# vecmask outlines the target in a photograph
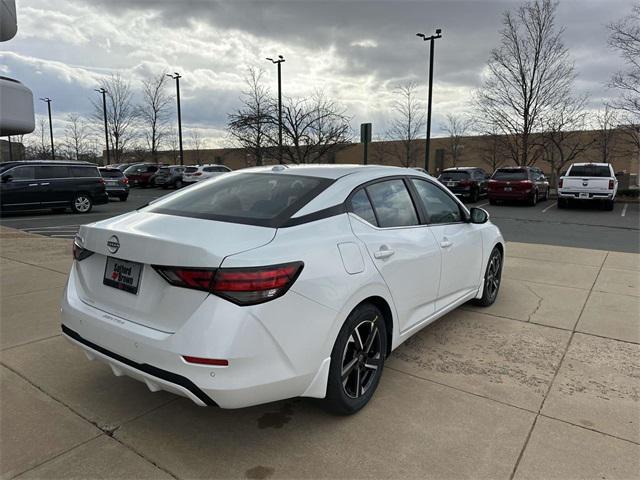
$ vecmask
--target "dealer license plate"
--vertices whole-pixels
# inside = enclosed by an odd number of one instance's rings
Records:
[[[580,194],[579,192],[579,198],[589,198],[589,193],[585,192],[581,192]]]
[[[140,263],[127,261],[111,257],[107,257],[105,271],[103,280],[103,284],[133,294],[137,294],[143,264]]]
[[[512,191],[512,187],[504,187],[504,191],[508,192]]]

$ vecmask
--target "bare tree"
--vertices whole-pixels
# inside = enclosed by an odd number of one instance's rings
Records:
[[[90,152],[92,144],[92,132],[87,123],[83,118],[76,114],[71,113],[66,116],[66,125],[64,133],[64,146],[68,156],[75,160],[80,160]]]
[[[202,138],[199,133],[197,129],[194,128],[191,132],[191,147],[194,152],[195,163],[200,165],[201,157],[200,153],[202,146]]]
[[[512,11],[504,12],[500,46],[492,51],[488,64],[488,72],[485,76],[481,88],[476,91],[474,103],[479,111],[479,116],[485,123],[493,126],[503,135],[507,135],[509,152],[514,162],[520,165],[531,165],[539,158],[540,147],[530,140],[535,128],[540,126],[543,118],[556,107],[563,98],[569,95],[575,75],[573,63],[562,41],[563,30],[556,28],[554,21],[557,4],[550,0],[533,0]]]
[[[172,164],[177,164],[179,159],[179,141],[177,132],[175,127],[173,125],[169,127],[167,134],[167,138],[169,149],[170,155],[171,153]]]
[[[269,148],[273,143],[273,126],[272,116],[276,113],[274,101],[271,97],[268,89],[262,85],[263,69],[249,68],[247,76],[245,80],[246,86],[240,97],[242,104],[241,108],[228,116],[228,133],[239,145],[247,150],[254,157],[256,165],[262,165]]]
[[[132,94],[130,82],[124,79],[119,74],[115,74],[100,81],[100,86],[107,91],[107,118],[110,141],[110,146],[113,163],[122,163],[123,154],[128,145],[134,138],[134,131],[136,116],[136,110],[133,105],[132,100]],[[92,100],[94,111],[93,117],[101,126],[103,121],[103,103]]]
[[[633,7],[631,13],[617,22],[608,25],[610,32],[609,45],[620,53],[627,66],[626,70],[617,72],[611,77],[610,86],[620,90],[622,96],[617,101],[612,103],[612,107],[624,111],[635,119],[636,124],[640,118],[640,3],[636,3]]]
[[[347,116],[344,109],[325,97],[324,93],[318,91],[310,99],[298,100],[287,99],[283,106],[283,157],[285,162],[298,164],[313,163],[324,161],[332,161],[331,157],[351,140],[351,133],[350,120]],[[271,124],[276,127],[278,120],[277,115],[271,115]]]
[[[417,140],[424,130],[425,122],[423,110],[420,105],[417,99],[417,84],[411,82],[396,88],[395,93],[397,98],[393,104],[394,117],[387,133],[388,139],[399,141],[396,148],[391,149],[391,155],[396,158],[401,165],[405,167],[415,167],[420,157],[420,146]]]
[[[554,184],[566,166],[574,161],[594,144],[595,140],[584,135],[587,113],[584,108],[587,100],[586,96],[578,97],[568,96],[557,105],[555,110],[545,117],[541,137],[544,154],[543,160],[550,165],[552,173],[552,183]]]
[[[608,105],[605,105],[604,109],[599,111],[596,116],[596,123],[598,130],[597,130],[595,143],[600,153],[600,161],[604,163],[610,163],[614,156],[616,128],[618,124],[618,113]]]
[[[488,166],[493,171],[503,165],[509,156],[509,150],[506,139],[503,135],[500,134],[494,126],[489,125],[489,129],[482,134],[481,140],[478,149],[480,160]]]
[[[167,93],[166,84],[168,78],[164,71],[157,76],[143,81],[142,96],[142,103],[138,108],[136,113],[143,125],[146,144],[151,153],[154,162],[158,163],[158,152],[167,133],[167,128],[170,115],[169,110],[172,97]]]
[[[447,122],[441,127],[448,133],[448,152],[452,159],[452,166],[456,167],[464,146],[463,138],[468,134],[472,120],[467,118],[451,114],[447,114]]]

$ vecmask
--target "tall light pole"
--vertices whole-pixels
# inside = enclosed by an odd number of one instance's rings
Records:
[[[282,140],[282,95],[281,72],[281,64],[286,61],[282,55],[278,55],[278,61],[271,58],[265,58],[268,60],[277,65],[278,81],[278,100],[279,138],[278,142],[279,154],[279,163],[282,164],[283,163]]]
[[[429,84],[428,97],[426,137],[425,160],[424,168],[429,173],[430,145],[431,123],[432,101],[433,70],[434,52],[434,40],[442,37],[441,33],[442,29],[436,29],[435,33],[436,34],[428,37],[422,33],[417,33],[416,36],[420,37],[425,41],[430,41],[429,72]]]
[[[180,166],[184,164],[183,153],[182,131],[181,120],[180,88],[179,79],[183,77],[177,72],[174,72],[174,74],[168,74],[166,75],[176,80],[177,104],[178,131],[179,135]]]
[[[50,134],[51,149],[52,155],[52,159],[55,160],[54,140],[53,139],[52,121],[51,108],[51,99],[47,97],[39,99],[46,103],[47,103],[48,109],[49,124]]]
[[[106,94],[107,92],[105,88],[101,87],[100,89],[95,89],[95,91],[102,94],[103,108],[104,125],[105,137],[106,152],[107,158],[107,165],[111,164],[110,159],[109,141],[108,128],[107,117]]]

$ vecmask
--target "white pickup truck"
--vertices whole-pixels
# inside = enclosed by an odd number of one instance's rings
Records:
[[[577,201],[602,202],[606,210],[613,210],[618,184],[614,171],[611,165],[607,163],[573,163],[564,176],[559,179],[558,186],[558,208],[565,208],[572,202]]]

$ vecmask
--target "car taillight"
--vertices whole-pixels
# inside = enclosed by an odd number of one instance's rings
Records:
[[[203,175],[202,174],[202,172],[197,172],[192,175],[197,176]]]
[[[609,184],[608,188],[612,190],[614,187],[614,180],[609,180]]]
[[[128,178],[124,177],[120,180],[120,182],[121,184],[126,185],[129,183]]]
[[[242,306],[262,303],[276,298],[284,294],[291,287],[303,268],[303,262],[293,262],[291,263],[261,267],[206,269],[159,266],[153,267],[161,276],[171,284],[175,286],[207,291]]]
[[[81,261],[87,258],[93,254],[95,252],[93,252],[82,247],[77,243],[77,240],[74,240],[73,246],[72,249],[74,259],[78,261]]]
[[[469,186],[471,183],[471,181],[469,180],[461,180],[459,183],[460,186]]]
[[[563,178],[559,179],[558,186],[560,188],[564,187],[563,186],[563,179],[561,179]]]
[[[99,178],[99,182],[102,184],[106,183],[105,182],[103,178],[101,178],[103,177]]]

